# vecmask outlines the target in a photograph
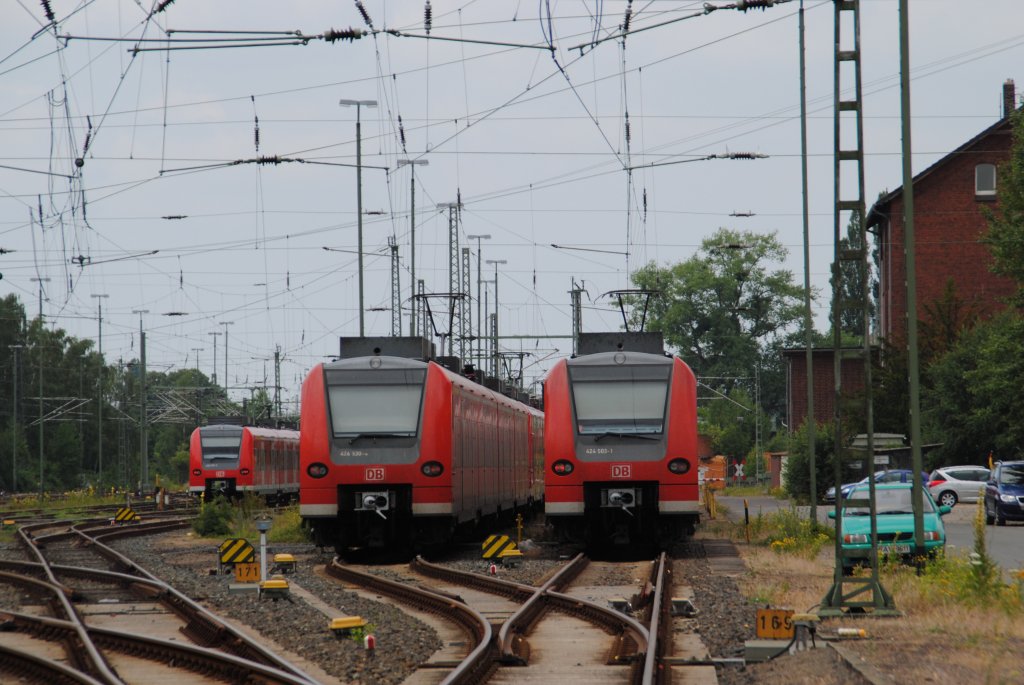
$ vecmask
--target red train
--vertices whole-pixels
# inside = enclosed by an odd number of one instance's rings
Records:
[[[267,498],[269,503],[283,503],[297,498],[299,490],[299,431],[221,424],[196,427],[190,438],[190,493],[204,494],[207,499],[220,495],[234,498],[248,492]]]
[[[476,528],[540,504],[543,494],[543,416],[539,411],[452,372],[432,361],[381,355],[379,346],[369,354],[317,365],[306,377],[302,387],[300,512],[320,546],[334,546],[339,553],[355,548],[411,549],[450,541],[459,529]]]
[[[654,343],[646,336],[655,334],[592,335],[593,342],[580,341],[581,356],[558,362],[546,377],[544,397],[546,422],[545,455],[545,518],[564,539],[584,542],[593,548],[619,544],[666,545],[693,534],[702,506],[698,483],[696,380],[692,371],[681,359],[661,354],[660,334]],[[638,349],[651,351],[628,351],[632,341]]]

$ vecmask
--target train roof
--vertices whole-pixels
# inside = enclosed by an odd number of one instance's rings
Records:
[[[204,426],[200,426],[195,429],[203,433],[209,433],[243,431],[247,431],[254,435],[262,437],[283,438],[296,437],[299,432],[295,430],[253,426],[248,426],[232,424],[212,424]]]

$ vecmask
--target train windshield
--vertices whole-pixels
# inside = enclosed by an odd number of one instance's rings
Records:
[[[327,383],[332,429],[335,437],[348,437],[353,441],[364,437],[401,438],[415,437],[418,432],[421,403],[426,372],[422,369],[378,369],[353,371],[327,371]]]
[[[663,433],[664,427],[671,365],[644,365],[642,366],[576,367],[570,370],[578,433],[582,435],[646,435]]]
[[[204,430],[200,432],[202,452],[204,462],[221,462],[227,460],[235,460],[239,458],[242,439],[242,428],[235,428],[219,429],[215,431],[208,431]]]

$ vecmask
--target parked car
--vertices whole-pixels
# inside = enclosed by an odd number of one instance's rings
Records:
[[[982,466],[971,465],[941,467],[934,470],[929,477],[928,489],[934,499],[938,504],[953,507],[960,501],[967,502],[977,502],[985,486],[985,482],[989,479],[989,469]]]
[[[912,494],[912,482],[900,483],[883,483],[876,486],[876,521],[879,555],[897,555],[904,561],[912,561],[915,551]],[[840,509],[844,574],[849,574],[855,564],[865,562],[869,559],[871,547],[871,523],[870,508],[865,506],[847,506]],[[922,490],[922,503],[924,542],[925,552],[931,557],[945,548],[946,537],[942,516],[952,511],[949,506],[937,505],[926,490]],[[868,498],[868,488],[866,484],[854,486],[848,499]],[[835,511],[828,511],[829,518],[835,519]]]
[[[994,522],[998,525],[1005,525],[1007,520],[1024,520],[1024,461],[1001,461],[996,463],[985,486],[984,505],[986,523],[990,525]]]
[[[908,469],[894,469],[892,470],[877,471],[874,475],[875,484],[888,483],[910,483],[913,471]],[[852,483],[843,484],[840,489],[843,499],[849,497],[851,490],[858,485],[866,485],[868,481],[867,476],[859,481]],[[824,501],[829,504],[835,504],[835,489],[834,486],[827,489],[824,496]]]

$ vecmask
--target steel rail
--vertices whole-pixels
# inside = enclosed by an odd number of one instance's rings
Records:
[[[334,560],[327,568],[327,573],[331,576],[359,586],[368,588],[440,616],[461,626],[477,644],[467,657],[442,681],[442,685],[460,685],[484,682],[496,666],[497,653],[492,626],[481,614],[464,603],[423,588],[416,587],[364,573],[343,565]]]
[[[279,669],[234,655],[194,645],[129,633],[108,628],[88,627],[88,631],[93,642],[107,649],[133,656],[161,662],[182,669],[231,682],[241,683],[256,682],[278,685],[308,685],[309,681]],[[6,627],[52,639],[71,634],[74,629],[73,622],[53,618],[8,612],[4,615]]]
[[[21,650],[8,647],[0,644],[0,673],[11,673],[22,678],[26,677],[53,685],[104,685],[103,681],[98,680],[87,674],[75,670],[63,663],[26,653]]]
[[[501,659],[507,663],[525,664],[528,657],[528,644],[521,638],[547,607],[575,616],[600,627],[610,634],[621,636],[613,658],[621,659],[634,649],[637,654],[645,652],[649,641],[647,629],[634,619],[614,610],[586,600],[562,594],[558,590],[570,584],[590,562],[582,555],[578,555],[540,588],[470,572],[451,569],[416,558],[410,567],[418,573],[517,601],[527,603],[505,621],[499,631],[498,642]]]
[[[643,672],[640,681],[641,685],[652,685],[658,681],[660,661],[664,651],[668,649],[665,617],[666,609],[666,601],[670,601],[669,593],[665,593],[665,586],[669,577],[667,554],[662,552],[658,560],[653,600],[651,606],[651,617],[649,627],[650,643],[645,656]]]

